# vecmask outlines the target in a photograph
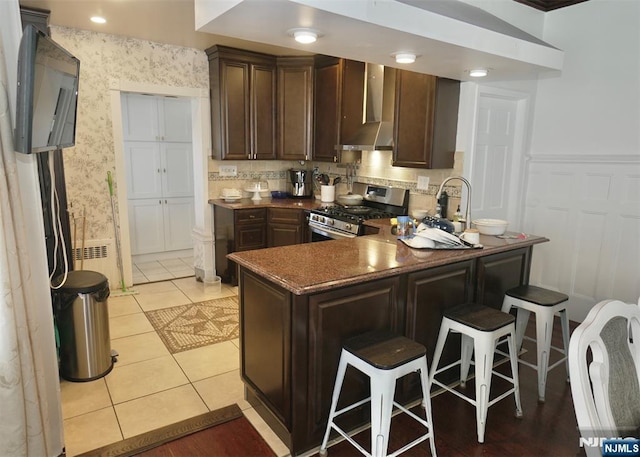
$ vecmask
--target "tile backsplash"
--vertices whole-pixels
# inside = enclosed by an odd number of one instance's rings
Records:
[[[437,170],[394,167],[390,165],[390,152],[372,151],[374,152],[363,152],[362,163],[357,166],[355,181],[410,189],[409,213],[417,209],[427,209],[432,215],[435,211],[435,196],[442,181],[448,177],[462,174],[463,152],[455,152],[454,169],[437,169]],[[346,169],[343,165],[323,162],[259,161],[219,161],[209,159],[209,199],[219,198],[224,188],[244,189],[250,181],[257,179],[267,181],[271,190],[288,190],[288,172],[289,168],[313,170],[317,166],[319,172],[328,174],[332,178],[340,175],[344,181],[337,186],[337,194],[346,193],[347,189],[345,177]],[[459,180],[446,185],[445,188],[449,196],[449,218],[453,215],[460,201],[461,187]],[[222,165],[237,165],[237,176],[220,176],[218,168]],[[417,190],[417,176],[429,176],[428,190]],[[251,196],[250,192],[242,191],[245,197]],[[264,192],[264,196],[269,194]]]

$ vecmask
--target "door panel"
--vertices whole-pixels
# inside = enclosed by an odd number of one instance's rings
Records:
[[[121,99],[122,107],[123,137],[127,141],[157,141],[159,137],[157,118],[157,105],[156,98],[150,95],[134,94],[125,94]]]
[[[191,104],[190,100],[186,98],[171,98],[163,97],[160,112],[160,118],[162,133],[162,137],[163,141],[192,142]]]
[[[162,199],[145,199],[129,200],[130,243],[132,255],[144,254],[164,251],[164,245],[163,210]]]
[[[191,248],[193,244],[191,236],[194,225],[194,205],[193,198],[168,198],[163,201],[164,225],[164,238],[165,250],[178,250]]]
[[[127,142],[125,145],[125,159],[127,162],[127,171],[128,199],[137,199],[158,198],[162,197],[162,166],[160,156],[159,145],[155,142]]]
[[[163,165],[162,171],[163,189],[163,196],[168,197],[183,197],[192,196],[194,192],[192,157],[191,143],[166,143],[161,146],[162,151]]]
[[[517,105],[516,101],[497,97],[481,96],[479,100],[479,108],[477,125],[476,142],[471,180],[473,184],[472,207],[471,212],[475,218],[488,218],[509,219],[509,207],[510,183],[515,141],[515,122]]]

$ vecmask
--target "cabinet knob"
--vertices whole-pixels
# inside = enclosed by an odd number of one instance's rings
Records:
[[[158,168],[157,171],[159,173],[162,171]]]
[[[162,203],[162,202],[160,199],[159,202],[160,206]]]

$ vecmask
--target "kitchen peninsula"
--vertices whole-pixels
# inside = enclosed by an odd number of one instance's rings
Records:
[[[239,277],[241,375],[249,401],[295,455],[318,446],[325,428],[342,342],[350,337],[374,329],[386,329],[402,334],[425,345],[431,360],[444,308],[472,300],[499,309],[506,289],[528,283],[533,245],[549,240],[530,235],[523,239],[503,239],[481,235],[482,249],[452,250],[418,250],[409,248],[392,235],[387,221],[366,221],[375,234],[348,239],[319,242],[232,253],[228,257],[238,265]],[[368,395],[368,378],[355,372],[349,372],[342,390],[341,403],[353,402]],[[409,402],[419,397],[417,376],[411,375],[398,385],[397,396],[401,402]],[[368,423],[368,410],[358,408],[345,415],[346,427],[356,427]],[[457,350],[454,343],[447,346],[444,358],[453,359]]]

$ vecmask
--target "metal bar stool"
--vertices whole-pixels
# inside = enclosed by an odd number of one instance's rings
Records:
[[[568,316],[566,310],[569,297],[565,294],[530,285],[525,285],[508,290],[505,294],[502,308],[502,312],[510,312],[512,307],[517,307],[516,336],[518,351],[520,351],[524,339],[536,342],[537,350],[537,365],[520,359],[518,362],[537,370],[538,375],[538,383],[539,401],[544,403],[547,374],[549,370],[559,365],[564,361],[566,365],[567,375],[567,382],[569,382],[569,362],[567,358],[570,336]],[[564,348],[559,348],[551,345],[554,319],[557,312],[561,321],[563,344]],[[536,339],[525,336],[525,332],[531,311],[535,313],[536,327]],[[551,348],[564,356],[549,366],[549,358]]]
[[[436,456],[431,414],[426,353],[426,347],[412,340],[386,331],[375,331],[349,339],[343,346],[339,362],[327,427],[320,449],[320,455],[327,455],[327,444],[332,427],[365,456],[387,456],[389,432],[393,408],[396,407],[426,427],[428,432],[389,455],[395,456],[430,438],[431,456]],[[337,416],[371,401],[371,450],[370,454],[334,422]],[[426,421],[394,401],[394,396],[397,379],[416,371],[420,372],[420,377],[423,397],[422,404],[426,413]],[[370,397],[336,411],[338,401],[346,370],[349,365],[369,376],[371,393]]]
[[[512,393],[514,394],[516,407],[516,417],[522,417],[522,409],[520,400],[517,359],[515,344],[515,318],[511,315],[486,306],[470,303],[453,307],[444,312],[431,368],[430,382],[458,396],[476,407],[477,434],[479,444],[484,442],[486,420],[488,408]],[[460,364],[460,385],[465,388],[469,369],[471,363],[475,364],[475,400],[434,378],[438,374]],[[461,334],[461,358],[452,364],[438,368],[443,349],[449,332],[457,332]],[[507,338],[512,377],[507,376],[493,370],[493,362],[496,344],[503,337]],[[513,387],[490,401],[490,391],[492,374],[511,382]],[[471,356],[475,351],[475,362],[471,362]]]

